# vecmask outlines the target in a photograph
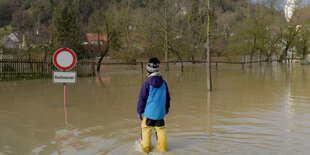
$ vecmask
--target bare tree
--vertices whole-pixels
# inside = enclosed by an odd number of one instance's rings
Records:
[[[147,41],[159,50],[164,52],[165,61],[166,65],[166,71],[169,70],[169,53],[175,54],[178,60],[180,60],[183,67],[183,60],[178,49],[176,44],[178,40],[182,37],[179,27],[178,22],[180,20],[181,12],[181,8],[178,2],[174,0],[166,0],[162,2],[153,2],[149,9],[157,10],[153,12],[150,12],[149,17],[147,20],[147,26],[144,32],[144,35]]]
[[[90,26],[90,29],[96,32],[98,37],[98,48],[91,48],[95,51],[92,52],[96,52],[99,53],[99,59],[97,65],[97,72],[100,72],[101,63],[104,57],[106,56],[110,49],[114,48],[115,49],[119,47],[118,40],[120,34],[115,27],[115,24],[113,18],[113,14],[108,14],[111,13],[107,11],[105,12],[102,10],[98,10],[100,11],[95,12],[92,17],[91,20],[92,22]],[[102,38],[106,38],[106,40],[101,39],[100,36],[102,35],[106,35],[106,36]]]

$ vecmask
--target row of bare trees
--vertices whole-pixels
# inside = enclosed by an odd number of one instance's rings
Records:
[[[243,15],[243,21],[236,24],[240,28],[230,31],[228,42],[228,55],[249,55],[251,61],[253,60],[253,56],[258,55],[260,60],[270,60],[274,59],[283,60],[297,56],[301,56],[304,60],[306,54],[310,52],[308,47],[309,45],[310,31],[309,27],[310,23],[310,7],[300,3],[296,2],[297,4],[296,10],[290,20],[286,21],[283,11],[278,10],[275,5],[282,1],[263,1],[255,4],[245,3],[245,7],[239,7],[238,13]]]

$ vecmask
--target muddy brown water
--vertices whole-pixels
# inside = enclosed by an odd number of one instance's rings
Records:
[[[208,94],[206,90],[206,81],[204,69],[204,65],[198,64],[185,66],[183,75],[179,71],[179,66],[171,66],[171,72],[161,71],[168,84],[172,99],[170,112],[165,119],[168,130],[168,152],[162,154],[305,154],[309,154],[310,147],[310,66],[302,66],[298,64],[287,65],[274,63],[272,64],[257,64],[252,67],[246,66],[243,71],[240,65],[219,65],[217,71],[214,67],[212,73],[214,91]],[[51,79],[27,80],[0,83],[0,155],[7,154],[110,154],[143,154],[139,149],[140,127],[140,122],[137,118],[136,105],[142,81],[146,78],[141,76],[140,66],[104,66],[100,77],[90,78],[78,78],[78,82],[74,85],[68,85],[68,108],[63,107],[63,86],[59,84],[53,84]],[[154,148],[151,154],[159,154],[156,150],[156,143],[153,135],[153,144]]]

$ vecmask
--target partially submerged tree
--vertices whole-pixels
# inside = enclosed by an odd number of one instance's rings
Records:
[[[281,27],[281,34],[280,32],[281,37],[280,41],[284,47],[284,49],[280,57],[281,60],[285,60],[289,59],[288,54],[289,51],[291,51],[292,53],[291,59],[295,50],[296,52],[296,45],[295,47],[294,43],[298,42],[298,35],[299,37],[302,32],[305,32],[306,26],[307,28],[308,21],[310,18],[306,16],[305,18],[305,13],[307,13],[308,9],[302,7],[302,5],[301,0],[295,2],[296,7],[293,9],[295,9],[291,18],[289,18],[288,22],[285,22]]]
[[[296,14],[301,14],[300,19],[300,20],[302,24],[300,25],[298,25],[297,29],[301,29],[300,30],[295,43],[296,44],[297,52],[297,53],[301,54],[303,60],[304,59],[305,61],[306,56],[310,51],[310,10],[309,12],[310,7],[307,7],[303,8],[296,10]]]
[[[179,51],[176,47],[178,47],[176,44],[182,37],[180,29],[178,29],[181,14],[181,9],[179,3],[174,0],[166,0],[160,1],[152,2],[149,9],[154,11],[149,13],[148,18],[146,18],[146,24],[144,32],[144,35],[147,41],[154,47],[164,54],[166,66],[165,70],[169,70],[169,53],[172,53],[176,55],[178,60],[180,60],[183,66],[183,61]]]
[[[97,72],[99,72],[100,71],[101,63],[103,59],[111,49],[118,49],[119,47],[118,41],[120,34],[120,33],[116,28],[116,27],[113,14],[109,14],[108,10],[106,12],[102,10],[98,10],[92,15],[91,20],[90,29],[98,34],[98,47],[96,52],[99,53],[99,59],[97,65]],[[100,35],[105,35],[106,40],[104,40],[100,39]]]
[[[302,55],[302,59],[304,60],[306,59],[306,55],[310,53],[310,30],[306,30],[303,32],[301,32],[300,36],[299,34],[299,39],[297,39],[296,48],[297,48],[297,52]]]
[[[182,55],[181,55],[194,63],[198,59],[202,58],[204,54],[204,46],[206,35],[205,37],[206,32],[205,25],[204,23],[206,18],[206,13],[205,8],[201,7],[199,3],[195,0],[191,0],[189,5],[190,5],[189,9],[185,15],[181,16],[180,25],[182,31],[180,33],[182,37],[179,38],[176,42],[179,48],[178,49]]]

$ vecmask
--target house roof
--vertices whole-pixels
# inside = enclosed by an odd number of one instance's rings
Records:
[[[306,24],[308,22],[309,24],[310,16],[310,6],[307,6],[309,7],[299,8],[295,11],[293,16],[291,20],[293,21],[291,22],[297,23]]]
[[[12,33],[7,37],[10,39],[14,42],[19,42],[20,41],[17,36]]]
[[[0,41],[1,44],[4,45],[8,44],[9,42],[14,43],[19,43],[20,41],[20,40],[15,34],[11,33],[11,34],[4,36]]]
[[[88,44],[90,44],[94,41],[96,41],[97,43],[98,39],[98,34],[94,33],[86,33],[86,36]],[[99,36],[99,40],[101,40],[105,42],[107,42],[107,35],[103,34],[105,35],[102,34],[100,35]]]

